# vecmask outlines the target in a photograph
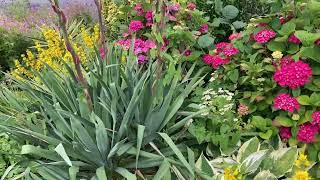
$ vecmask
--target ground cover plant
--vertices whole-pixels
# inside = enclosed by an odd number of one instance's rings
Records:
[[[68,15],[64,6],[57,0],[50,2],[53,26],[41,26],[36,33],[37,38],[32,41],[35,45],[23,51],[20,58],[9,54],[8,58],[17,59],[1,88],[0,99],[0,173],[1,179],[192,179],[237,180],[283,179],[306,180],[320,178],[319,169],[320,146],[319,141],[319,102],[320,22],[320,2],[316,0],[256,1],[256,6],[248,1],[182,1],[105,1],[93,0],[94,10],[94,24],[86,16],[78,15],[73,18]]]

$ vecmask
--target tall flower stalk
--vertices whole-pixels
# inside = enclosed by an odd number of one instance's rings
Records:
[[[98,17],[100,29],[100,39],[101,47],[103,50],[106,55],[108,50],[107,48],[105,35],[106,30],[103,22],[102,13],[102,4],[101,0],[94,0],[96,6],[98,11]]]
[[[65,44],[66,48],[70,53],[72,57],[74,65],[76,70],[77,76],[77,80],[80,85],[84,88],[84,92],[87,102],[89,109],[92,110],[92,99],[88,89],[88,84],[82,72],[81,67],[81,61],[79,56],[76,52],[74,48],[69,39],[67,30],[66,25],[67,21],[66,17],[64,13],[61,9],[59,5],[59,1],[57,0],[49,0],[49,2],[50,2],[54,12],[57,14],[59,22],[60,32],[61,32],[64,39]]]

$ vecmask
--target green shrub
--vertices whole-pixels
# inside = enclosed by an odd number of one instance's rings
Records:
[[[320,51],[319,16],[320,5],[318,1],[305,1],[297,3],[285,4],[280,12],[260,18],[254,19],[236,40],[217,45],[216,50],[208,56],[213,62],[207,63],[216,68],[205,88],[199,88],[194,94],[193,101],[211,110],[207,116],[199,117],[189,130],[200,142],[220,149],[224,154],[229,155],[235,150],[240,139],[246,139],[251,136],[258,136],[263,139],[273,141],[279,134],[283,141],[291,146],[306,147],[306,153],[312,161],[319,161],[319,135],[318,131],[319,115],[318,103],[319,97],[319,63]],[[230,56],[226,55],[225,49],[235,51],[236,55]],[[214,62],[223,61],[224,65],[214,66]],[[219,99],[219,91],[223,93],[223,101]],[[221,113],[220,109],[227,109],[228,111]]]
[[[3,30],[0,29],[0,65],[1,71],[8,71],[14,64],[14,60],[20,58],[22,53],[23,55],[27,49],[31,46],[32,46],[32,42],[29,38],[25,37],[22,35],[12,32],[7,32]]]

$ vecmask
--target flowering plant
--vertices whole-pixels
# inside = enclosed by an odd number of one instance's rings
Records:
[[[239,120],[242,124],[240,129],[238,130],[243,137],[253,134],[258,136],[263,139],[274,139],[279,134],[283,141],[292,146],[303,146],[307,144],[306,152],[311,160],[316,161],[319,150],[319,110],[320,90],[319,86],[320,72],[319,64],[320,50],[319,42],[320,36],[318,22],[320,18],[318,11],[320,8],[320,3],[315,1],[308,1],[284,5],[283,12],[258,19],[253,19],[246,29],[239,35],[231,35],[230,41],[216,44],[214,51],[203,57],[203,61],[212,67],[218,82],[214,82],[217,87],[221,87],[235,94],[235,102],[234,106],[238,108],[238,112],[243,109],[247,109],[245,115],[241,116]],[[231,56],[220,47],[235,48]],[[207,83],[207,89],[211,89],[212,83]],[[210,131],[210,126],[205,125],[206,130]],[[220,62],[218,67],[216,62]]]

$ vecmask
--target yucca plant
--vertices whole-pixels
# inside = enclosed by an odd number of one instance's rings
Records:
[[[161,78],[156,76],[157,63],[151,63],[146,67],[138,67],[133,56],[129,56],[125,64],[121,64],[122,52],[115,48],[111,48],[107,55],[108,63],[97,56],[95,61],[85,75],[85,79],[88,83],[87,88],[92,99],[92,107],[88,106],[83,88],[76,80],[76,75],[70,66],[66,65],[70,72],[69,76],[63,75],[49,68],[43,72],[39,73],[35,72],[40,79],[40,83],[28,79],[16,80],[16,85],[25,95],[23,100],[9,89],[3,86],[1,96],[1,128],[16,138],[25,140],[27,145],[22,146],[22,154],[32,159],[32,167],[26,171],[24,175],[37,179],[74,179],[83,178],[88,179],[92,178],[99,179],[121,179],[121,176],[128,179],[135,179],[137,175],[144,178],[151,177],[159,179],[173,175],[180,178],[191,179],[195,178],[194,155],[184,142],[186,135],[186,127],[191,118],[202,112],[188,112],[182,107],[187,107],[185,100],[191,92],[203,79],[203,71],[194,72],[196,64],[182,77],[176,76],[168,85],[164,85]]]

